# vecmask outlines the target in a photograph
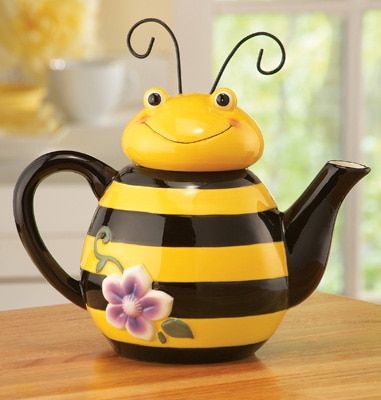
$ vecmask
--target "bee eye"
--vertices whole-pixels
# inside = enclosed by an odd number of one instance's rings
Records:
[[[149,89],[144,93],[143,102],[145,107],[149,109],[151,108],[151,109],[163,104],[167,101],[168,97],[167,93],[162,89],[157,87],[153,87]]]
[[[153,92],[148,95],[147,102],[152,106],[157,106],[162,103],[162,98],[160,94],[156,92]]]
[[[231,100],[230,96],[226,93],[222,92],[217,95],[215,100],[218,106],[223,107],[225,107],[229,105],[231,101]]]

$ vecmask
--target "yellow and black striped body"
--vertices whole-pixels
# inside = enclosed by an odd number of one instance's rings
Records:
[[[118,174],[101,199],[85,241],[81,263],[82,281],[87,307],[97,325],[120,353],[139,358],[179,361],[189,359],[197,361],[240,357],[258,348],[274,333],[286,311],[288,302],[287,268],[281,217],[271,196],[263,184],[248,170],[208,173],[186,173],[151,170],[138,167],[127,167]],[[142,263],[153,279],[153,288],[166,292],[174,298],[171,318],[179,318],[192,328],[193,338],[170,338],[163,344],[158,338],[148,341],[131,336],[127,330],[115,328],[106,321],[105,310],[107,303],[102,294],[102,281],[107,275],[120,272],[111,262],[97,274],[96,267],[98,261],[93,251],[96,234],[102,226],[108,226],[112,233],[112,241],[106,244],[99,243],[99,250],[119,259],[124,269]],[[158,331],[161,322],[156,321]]]

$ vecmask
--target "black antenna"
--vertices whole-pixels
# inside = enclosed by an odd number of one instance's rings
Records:
[[[148,47],[147,51],[142,54],[136,52],[133,48],[131,44],[131,37],[135,29],[139,26],[145,23],[152,22],[157,23],[164,27],[171,37],[173,41],[175,47],[177,62],[178,87],[179,94],[182,94],[182,85],[181,68],[180,53],[178,43],[176,38],[173,32],[166,23],[159,19],[155,18],[147,18],[139,21],[132,26],[129,31],[127,35],[127,45],[129,50],[135,57],[140,58],[145,58],[149,56],[152,50],[155,41],[155,37],[151,37]]]
[[[274,35],[267,32],[257,32],[249,35],[240,40],[232,50],[228,56],[223,64],[211,89],[210,93],[214,92],[220,80],[222,75],[226,68],[229,62],[241,45],[251,38],[262,35],[269,37],[275,40],[278,44],[281,50],[282,54],[281,60],[279,65],[274,70],[266,71],[261,68],[261,64],[264,50],[260,49],[257,61],[257,69],[261,74],[268,75],[274,74],[280,70],[283,66],[286,59],[286,55],[284,47],[281,41]]]

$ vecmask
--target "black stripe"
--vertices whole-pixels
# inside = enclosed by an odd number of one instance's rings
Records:
[[[232,215],[213,215],[191,216],[156,214],[141,212],[117,210],[100,207],[97,210],[88,232],[89,235],[95,236],[101,227],[105,225],[111,229],[112,235],[112,241],[152,246],[181,247],[213,247],[245,245],[278,241],[283,240],[279,211],[275,209],[257,213]]]
[[[145,346],[116,341],[108,338],[116,352],[122,356],[138,360],[167,363],[178,363],[182,364],[222,362],[236,360],[255,355],[254,354],[266,341],[246,345],[222,347],[200,348],[177,348],[161,347]]]
[[[287,277],[281,278],[236,282],[190,283],[154,283],[154,288],[165,292],[171,295],[175,299],[172,311],[173,316],[180,318],[208,318],[239,317],[244,316],[266,314],[282,310],[287,308]]]
[[[175,283],[155,282],[152,288],[161,290],[174,297],[174,301],[171,316],[178,318],[210,318],[237,317],[266,314],[286,309],[288,294],[287,277],[270,279],[234,282],[208,282],[186,283]],[[82,271],[82,283],[86,296],[86,303],[93,308],[104,310],[107,306],[107,302],[102,293],[101,288],[105,276],[84,271]]]
[[[115,179],[117,181],[131,185],[168,188],[185,188],[190,186],[194,188],[207,189],[217,189],[241,187],[260,183],[260,180],[249,170],[224,171],[220,172],[180,172],[157,170],[134,166],[128,166],[119,172]]]

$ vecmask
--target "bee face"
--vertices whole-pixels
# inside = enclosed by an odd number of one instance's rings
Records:
[[[171,97],[163,90],[159,88],[154,88],[147,91],[144,96],[144,108],[126,127],[123,134],[122,145],[124,152],[137,164],[148,168],[164,170],[181,171],[214,171],[235,170],[247,167],[259,159],[263,151],[263,139],[259,128],[253,119],[238,107],[235,93],[231,90],[226,88],[219,89],[211,94],[183,94]]]

